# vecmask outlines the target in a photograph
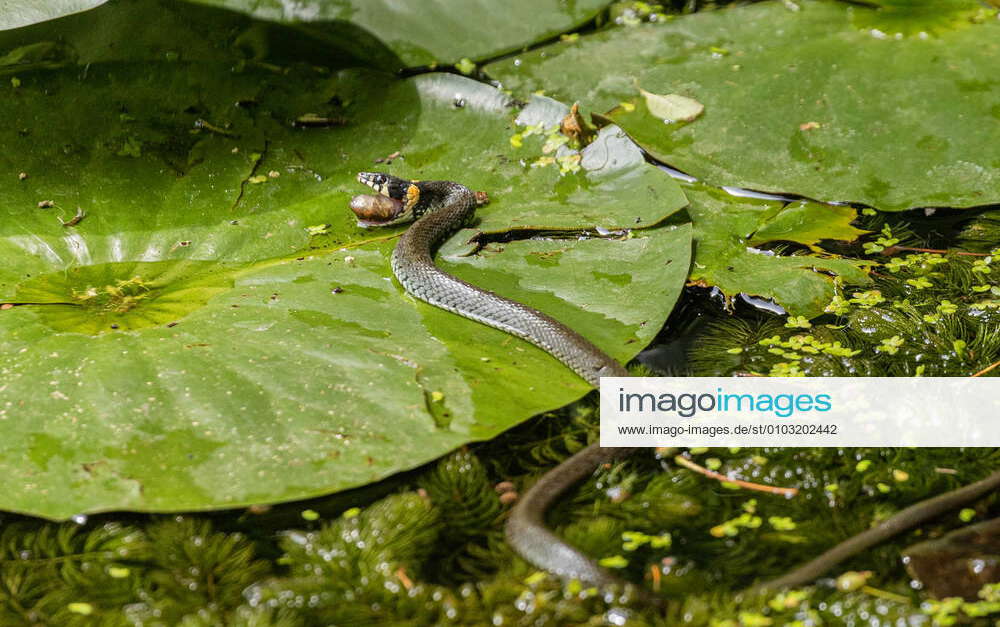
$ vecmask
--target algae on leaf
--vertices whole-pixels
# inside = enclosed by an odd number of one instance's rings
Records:
[[[772,1],[679,17],[668,22],[600,32],[571,43],[556,43],[487,65],[484,71],[520,96],[542,88],[553,98],[579,102],[597,112],[613,110],[609,117],[655,157],[710,184],[798,194],[819,200],[863,203],[888,212],[926,206],[966,207],[1000,202],[1000,82],[996,78],[996,61],[1000,54],[1000,24],[995,9],[968,10],[972,3],[905,3],[918,13],[907,13],[902,2],[886,2],[882,10],[840,2],[801,2],[801,11],[792,11],[782,2]],[[684,125],[670,124],[650,110],[639,88],[659,94],[681,94],[706,105],[699,119]],[[916,33],[903,34],[899,23],[916,25]]]

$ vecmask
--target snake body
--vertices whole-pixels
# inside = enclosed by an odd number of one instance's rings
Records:
[[[630,376],[624,367],[588,340],[556,320],[530,307],[474,286],[439,269],[432,260],[436,249],[447,237],[469,222],[479,204],[475,193],[466,187],[450,181],[401,182],[383,174],[361,173],[358,179],[376,190],[403,201],[397,221],[411,217],[417,219],[401,237],[390,258],[393,274],[408,293],[427,303],[517,336],[548,352],[593,386],[598,387],[602,376]],[[621,581],[547,529],[544,520],[545,511],[562,494],[601,465],[632,454],[634,448],[608,448],[592,445],[583,449],[544,476],[522,496],[511,512],[505,530],[507,541],[520,555],[537,566],[563,577],[602,585]]]
[[[583,337],[552,318],[532,308],[471,285],[437,268],[433,260],[433,253],[443,240],[471,218],[477,206],[475,194],[466,187],[447,181],[430,181],[414,184],[419,189],[416,209],[422,216],[402,236],[392,255],[392,269],[400,284],[413,296],[428,303],[527,340],[549,353],[596,387],[602,376],[628,376],[627,371],[616,361]]]
[[[397,224],[414,220],[393,251],[391,265],[394,274],[405,290],[422,301],[522,338],[548,352],[596,388],[602,376],[630,376],[626,368],[576,332],[539,311],[467,283],[437,268],[432,258],[443,240],[468,223],[481,201],[476,192],[452,181],[411,181],[380,173],[359,173],[358,180],[394,202],[394,206],[372,208],[374,203],[352,202],[352,207],[366,226],[374,225],[366,219],[378,214],[379,224]],[[567,490],[602,465],[633,454],[637,448],[604,448],[595,444],[586,447],[544,475],[521,498],[511,512],[505,530],[507,541],[519,555],[534,565],[562,577],[601,586],[623,582],[547,529],[544,519],[547,508]],[[1000,470],[975,483],[910,506],[876,526],[849,539],[780,578],[761,584],[754,590],[768,590],[805,585],[842,561],[898,533],[1000,488]]]

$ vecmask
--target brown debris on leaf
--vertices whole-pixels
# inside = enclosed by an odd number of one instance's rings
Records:
[[[373,163],[379,164],[383,163],[388,165],[392,163],[396,159],[401,157],[401,151],[396,151],[384,157],[376,158]]]
[[[79,207],[77,207],[76,212],[74,216],[68,220],[59,219],[63,227],[70,227],[78,225],[86,216],[86,213]]]
[[[579,110],[579,103],[574,103],[569,112],[560,122],[560,133],[573,140],[577,140],[581,149],[593,141],[596,133],[584,119]]]
[[[319,128],[340,126],[344,126],[348,123],[345,117],[326,116],[315,113],[306,113],[299,116],[293,120],[292,125],[296,127],[305,128]]]

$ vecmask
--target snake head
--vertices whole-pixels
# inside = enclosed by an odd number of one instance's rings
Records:
[[[411,181],[383,173],[373,172],[360,172],[357,176],[357,180],[373,189],[378,194],[401,201],[406,200],[407,190],[411,185]]]
[[[384,173],[362,172],[357,175],[357,180],[373,189],[379,196],[356,195],[349,206],[357,216],[359,226],[365,227],[394,225],[414,220],[414,208],[419,200],[420,190],[414,182]]]

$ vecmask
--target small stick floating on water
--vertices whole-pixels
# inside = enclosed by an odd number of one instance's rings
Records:
[[[675,463],[706,476],[723,482],[727,482],[748,489],[782,495],[789,497],[795,496],[798,492],[798,488],[791,488],[770,486],[728,477],[722,474],[709,470],[682,456],[679,455],[674,458]]]
[[[992,364],[970,376],[973,377],[979,377],[984,375],[998,367],[1000,367],[1000,359]]]

